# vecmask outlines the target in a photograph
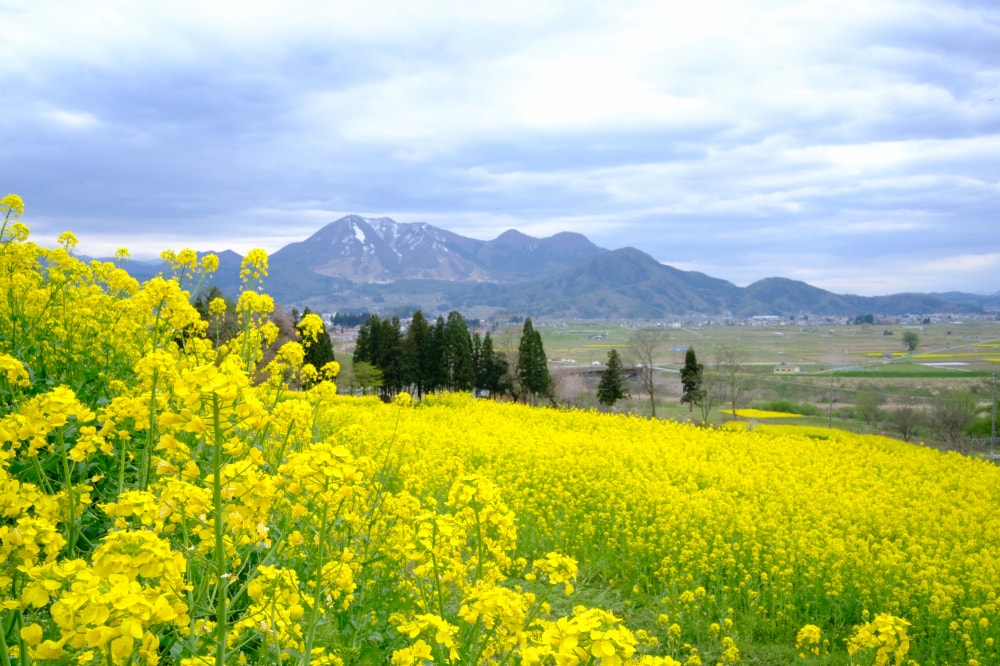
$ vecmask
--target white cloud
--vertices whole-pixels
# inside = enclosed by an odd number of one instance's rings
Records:
[[[42,114],[46,119],[59,127],[74,130],[85,130],[94,128],[101,124],[99,119],[90,113],[56,108],[52,108],[45,110]]]
[[[963,273],[981,273],[987,271],[997,271],[1000,267],[1000,252],[979,254],[968,254],[938,258],[927,262],[925,267],[927,272],[934,273],[941,271],[947,271]]]

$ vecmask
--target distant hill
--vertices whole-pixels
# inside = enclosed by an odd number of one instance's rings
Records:
[[[398,223],[388,218],[368,218],[350,214],[327,225],[303,241],[292,243],[271,254],[266,289],[276,300],[290,308],[308,306],[315,311],[362,309],[386,312],[419,308],[429,312],[485,310],[539,316],[593,318],[656,318],[687,315],[728,315],[738,317],[761,315],[793,316],[804,313],[819,315],[973,313],[1000,308],[1000,292],[989,296],[952,292],[936,294],[907,293],[873,297],[840,295],[791,279],[773,276],[743,287],[697,272],[683,271],[661,263],[636,248],[602,249],[580,234],[566,232],[539,239],[511,229],[489,241],[468,238],[425,223]],[[225,293],[235,295],[239,289],[240,255],[228,251],[220,253],[220,269],[210,280]],[[160,262],[131,262],[128,270],[143,280],[163,270]]]
[[[491,241],[482,241],[464,237],[424,223],[397,223],[388,218],[367,218],[349,215],[327,225],[304,241],[289,244],[272,255],[270,264],[277,268],[292,268],[355,281],[382,281],[403,279],[515,281],[544,276],[569,267],[604,252],[580,234],[562,233],[549,238],[537,239],[512,230]]]
[[[628,318],[658,317],[668,313],[721,312],[729,309],[738,300],[740,289],[731,283],[699,273],[681,271],[657,262],[650,256],[632,247],[603,253],[546,279],[508,285],[502,290],[495,290],[492,298],[484,294],[479,299],[470,299],[470,306],[475,300],[513,312],[525,312],[538,315],[595,318],[621,317]]]

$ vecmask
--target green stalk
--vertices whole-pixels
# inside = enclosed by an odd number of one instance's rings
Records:
[[[9,628],[3,620],[3,616],[7,612],[0,612],[0,666],[11,666],[13,662],[11,662],[9,652],[10,648],[7,643],[6,636],[8,630],[13,631],[19,650],[18,664],[30,664],[31,661],[28,655],[28,647],[26,643],[19,635],[19,630],[23,625],[23,615],[19,612],[11,614]]]
[[[484,552],[484,544],[483,531],[479,513],[479,510],[473,507],[474,515],[476,520],[477,540],[477,559],[476,580],[482,581]]]
[[[153,327],[151,333],[151,350],[155,350],[159,347],[160,331],[160,326],[162,314],[163,302],[162,300],[156,307],[155,317]]]
[[[215,571],[217,580],[216,585],[216,666],[224,666],[226,658],[228,627],[228,584],[225,575],[227,566],[224,541],[224,515],[221,472],[222,462],[222,434],[220,420],[220,411],[218,395],[213,393],[212,398],[214,439],[213,454],[213,504],[215,545],[214,552]]]
[[[57,444],[63,475],[63,483],[67,492],[68,508],[68,520],[66,540],[67,544],[67,554],[70,559],[75,558],[75,547],[78,535],[76,508],[76,495],[72,480],[72,476],[63,433],[61,429],[57,433]]]
[[[196,627],[199,612],[203,607],[199,600],[203,599],[206,594],[204,590],[206,585],[204,576],[198,577],[196,586],[195,574],[196,569],[194,560],[200,559],[198,555],[189,555],[195,550],[191,540],[191,535],[187,525],[187,515],[182,507],[181,532],[184,551],[187,555],[188,563],[186,574],[189,585],[186,595],[188,600],[188,607],[192,611],[189,616],[189,628],[187,640],[188,655],[197,655],[198,634]]]
[[[37,479],[38,485],[43,488],[46,494],[51,495],[53,492],[47,476],[38,459],[38,455],[36,455],[31,457],[32,467],[34,469]]]
[[[432,547],[430,552],[431,560],[435,578],[435,583],[438,605],[438,617],[445,618],[444,595],[441,583],[441,573],[439,569],[436,556]],[[435,521],[434,526],[432,545],[437,545],[437,525]]]
[[[6,629],[1,618],[0,621],[0,666],[11,666],[9,651],[6,640]]]
[[[154,424],[156,424],[156,388],[158,376],[158,368],[154,368],[153,372],[150,392],[149,411],[149,420],[146,437],[146,442],[143,451],[143,457],[140,463],[140,490],[147,490],[151,468],[153,442],[154,436]]]
[[[119,496],[125,491],[125,482],[126,456],[127,451],[125,442],[120,442],[120,452],[118,464],[118,489],[117,496]]]
[[[496,634],[499,624],[498,620],[493,627],[487,632],[483,638],[480,638],[480,633],[482,626],[481,622],[477,619],[474,635],[473,644],[478,646],[475,655],[466,663],[475,664],[480,663],[480,658],[487,646],[490,640]],[[504,661],[507,661],[505,656]]]
[[[305,666],[310,663],[312,651],[315,640],[316,627],[318,622],[320,598],[323,590],[322,572],[326,555],[326,542],[329,510],[328,504],[324,501],[320,529],[318,549],[315,561],[315,567],[313,593],[314,597],[310,615],[308,630],[305,637],[305,647],[303,656]],[[324,495],[329,486],[328,480],[324,488]]]
[[[267,461],[272,465],[275,470],[279,467],[284,459],[284,454],[287,448],[289,440],[295,425],[295,420],[293,419],[290,423],[288,428],[282,440],[280,448],[276,456],[273,461]],[[269,423],[266,427],[270,427]],[[271,410],[273,413],[273,406]],[[263,438],[261,440],[263,443]]]
[[[277,625],[277,618],[275,612],[275,605],[273,602],[269,605],[271,610],[270,615],[271,629],[270,633],[273,639],[273,647],[275,652],[276,658],[280,661],[282,657],[282,650],[281,643],[279,639],[279,633],[275,628]]]

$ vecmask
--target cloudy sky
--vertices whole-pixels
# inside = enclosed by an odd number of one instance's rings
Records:
[[[279,1],[0,0],[0,145],[0,190],[22,194],[34,240],[46,244],[64,229],[76,232],[82,253],[107,254],[124,245],[137,257],[165,249],[278,249],[349,213],[425,222],[465,235],[489,240],[510,227],[537,236],[576,230],[606,249],[634,246],[680,269],[701,271],[743,285],[771,275],[793,278],[841,293],[959,290],[988,294],[1000,290],[1000,4],[995,0],[415,0],[315,0]]]

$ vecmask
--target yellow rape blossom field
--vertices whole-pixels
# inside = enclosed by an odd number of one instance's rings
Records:
[[[188,250],[163,255],[173,273],[140,285],[114,262],[82,262],[73,257],[74,236],[65,233],[54,250],[30,242],[20,198],[9,194],[0,204],[0,445],[0,664],[317,664],[595,664],[992,664],[1000,631],[1000,472],[987,463],[880,438],[797,426],[761,425],[751,430],[714,430],[643,418],[492,403],[461,394],[433,395],[418,403],[402,393],[391,403],[336,394],[336,364],[318,369],[302,363],[309,338],[275,346],[274,302],[263,292],[267,255],[255,250],[244,259],[244,288],[235,306],[242,332],[223,346],[204,336],[206,326],[190,303],[192,289],[217,264]],[[211,304],[212,317],[227,314],[222,302]]]
[[[771,419],[794,418],[801,418],[801,414],[796,414],[785,412],[780,412],[765,410],[745,408],[741,409],[734,413],[732,409],[724,409],[720,410],[722,413],[729,414],[742,418],[753,419]]]

